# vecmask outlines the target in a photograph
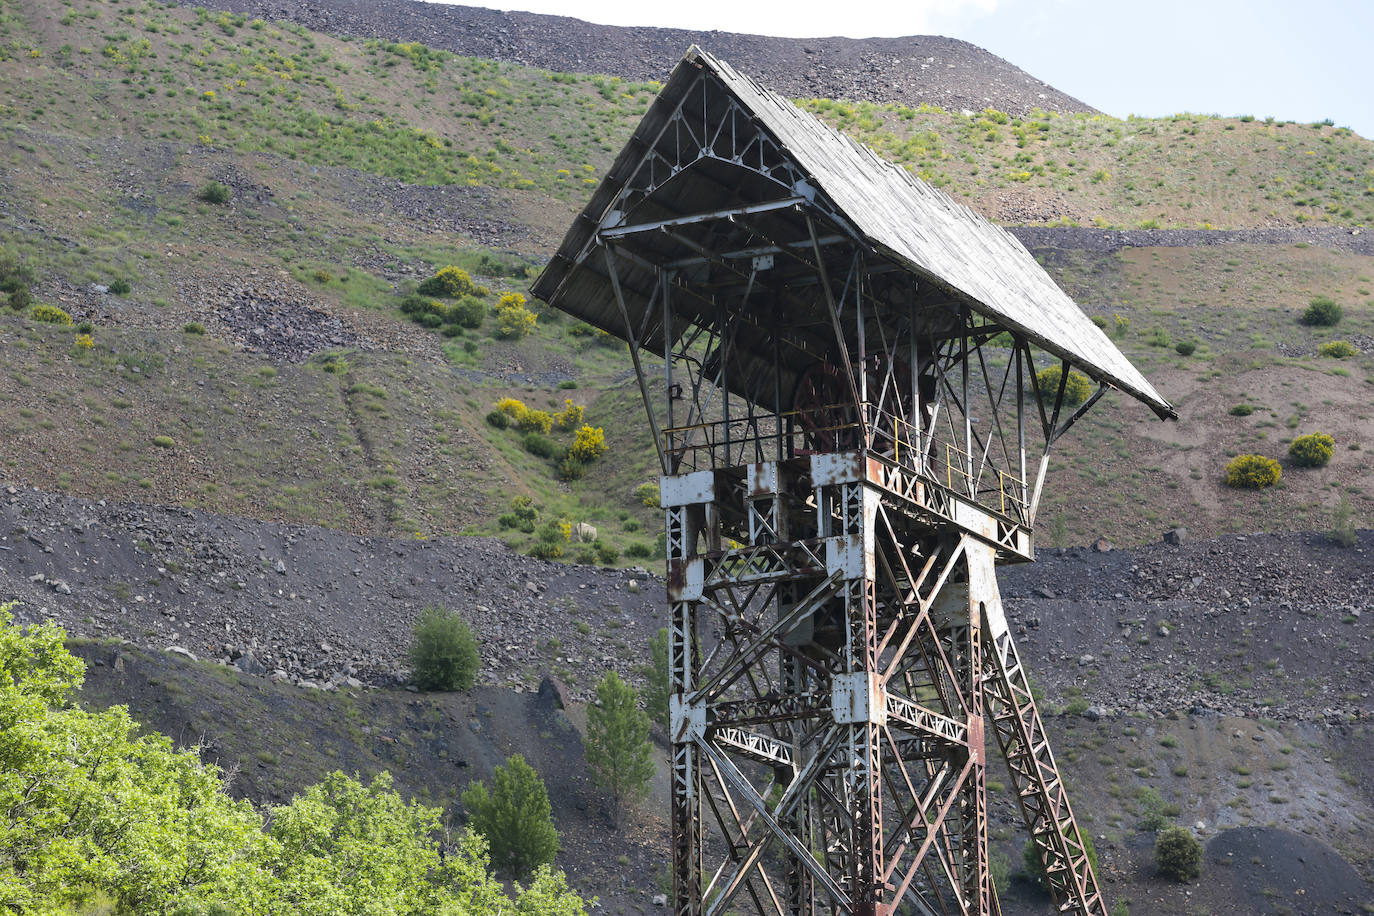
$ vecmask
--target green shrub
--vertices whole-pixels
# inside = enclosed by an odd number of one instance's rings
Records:
[[[626,549],[626,556],[638,559],[653,557],[653,548],[649,544],[642,542],[633,542]]]
[[[153,444],[159,448],[170,449],[175,446],[175,441],[173,437],[165,435],[157,435],[152,440]]]
[[[1281,477],[1281,468],[1278,462],[1264,456],[1253,454],[1238,455],[1230,461],[1226,468],[1226,485],[1235,488],[1262,489],[1277,483]]]
[[[660,500],[660,489],[657,483],[649,482],[640,485],[634,490],[634,498],[646,507],[658,507]]]
[[[417,294],[410,294],[402,298],[399,307],[401,312],[415,319],[422,315],[428,314],[442,317],[448,312],[444,305],[426,296]]]
[[[198,195],[199,199],[212,204],[221,205],[228,202],[232,195],[230,188],[217,181],[210,181],[202,187]]]
[[[1151,832],[1157,832],[1167,826],[1170,818],[1177,817],[1181,811],[1178,806],[1165,801],[1158,791],[1151,787],[1145,786],[1139,789],[1136,796],[1142,813],[1140,824],[1141,829]]]
[[[473,329],[480,328],[486,316],[486,305],[475,296],[467,295],[459,299],[448,311],[447,320],[464,328]]]
[[[509,427],[510,423],[510,419],[507,414],[499,410],[494,409],[487,414],[485,419],[487,423],[497,429],[505,429]]]
[[[1343,310],[1340,304],[1325,296],[1317,296],[1310,300],[1309,305],[1300,318],[1301,323],[1312,326],[1325,327],[1333,326],[1339,323],[1343,317]]]
[[[1088,377],[1074,370],[1070,370],[1067,382],[1065,383],[1064,402],[1067,406],[1077,405],[1088,399],[1092,393],[1092,384]],[[1040,371],[1036,374],[1041,399],[1052,404],[1058,393],[1063,367],[1056,365]]]
[[[509,512],[498,517],[498,522],[502,528],[518,529],[527,533],[533,533],[539,516],[539,509],[533,503],[531,497],[522,495],[513,498]]]
[[[122,278],[117,278],[110,283],[108,287],[110,293],[120,296],[127,295],[131,290],[131,286],[129,282]]]
[[[553,440],[536,432],[530,432],[522,437],[522,444],[526,451],[540,458],[551,459],[558,455],[561,451],[561,447]]]
[[[1191,339],[1178,342],[1175,346],[1175,351],[1180,355],[1186,357],[1193,355],[1197,347],[1197,343]]]
[[[22,261],[11,251],[7,249],[0,249],[0,293],[10,293],[18,289],[30,287],[35,281],[35,275],[30,263]]]
[[[1242,403],[1232,406],[1228,412],[1231,416],[1243,417],[1252,415],[1256,409],[1251,405]]]
[[[80,334],[84,334],[88,335],[93,334],[95,327],[93,323],[88,320],[83,320],[75,325],[75,330]]]
[[[413,682],[419,689],[440,691],[467,690],[473,686],[480,662],[478,643],[470,628],[456,613],[441,607],[430,606],[424,609],[415,628],[409,654]]]
[[[518,293],[508,293],[499,298],[495,308],[495,314],[497,322],[497,336],[508,339],[521,339],[536,330],[537,319],[536,314],[525,307],[525,297]]]
[[[1334,452],[1334,438],[1326,433],[1313,433],[1296,437],[1289,446],[1289,457],[1297,467],[1321,467],[1328,463]]]
[[[422,282],[416,289],[420,293],[429,296],[438,296],[446,298],[456,298],[464,296],[486,297],[490,292],[487,288],[474,283],[468,272],[455,266],[448,266],[441,269],[433,276]]]
[[[560,481],[569,482],[584,478],[586,473],[586,464],[568,453],[557,464],[556,475]]]
[[[551,806],[542,780],[520,755],[515,755],[494,769],[491,790],[481,781],[470,784],[461,797],[470,827],[486,839],[493,864],[498,870],[514,877],[524,876],[537,867],[552,862],[559,849],[559,838],[551,816]]]
[[[532,545],[528,551],[528,555],[535,558],[549,560],[557,559],[563,557],[564,553],[563,545],[554,543],[549,543],[540,541]]]
[[[1155,845],[1155,860],[1161,874],[1180,882],[1187,882],[1200,876],[1202,863],[1203,851],[1200,841],[1186,828],[1175,826],[1161,831],[1157,837]]]
[[[184,333],[194,335],[206,335],[206,330],[204,326],[197,322],[189,322],[184,325],[182,329]]]
[[[1171,346],[1171,339],[1169,333],[1165,330],[1161,328],[1154,328],[1148,334],[1146,340],[1149,345],[1154,347],[1167,348]]]
[[[38,321],[65,326],[73,325],[73,320],[67,312],[60,308],[46,304],[38,304],[33,306],[30,313],[31,317]]]
[[[33,298],[28,286],[24,285],[19,285],[7,293],[7,304],[14,312],[22,312],[32,304]]]
[[[1333,340],[1319,346],[1318,351],[1321,356],[1339,359],[1344,359],[1356,355],[1357,351],[1355,347],[1347,341],[1341,340]]]
[[[434,329],[440,327],[443,323],[443,319],[442,315],[433,313],[424,313],[415,316],[416,322],[427,328]]]
[[[599,540],[593,543],[596,561],[604,565],[613,565],[618,562],[620,555],[619,550],[612,544]]]
[[[1108,327],[1108,321],[1105,316],[1095,315],[1090,317],[1092,322],[1096,327],[1105,331]]]

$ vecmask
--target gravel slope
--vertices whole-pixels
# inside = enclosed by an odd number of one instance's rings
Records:
[[[1090,112],[1096,110],[1035,78],[1010,63],[967,42],[936,36],[911,36],[896,38],[778,38],[721,31],[695,32],[686,30],[598,25],[571,18],[406,0],[216,0],[182,3],[203,6],[271,20],[290,20],[311,29],[338,35],[419,42],[467,56],[488,58],[557,71],[614,75],[637,81],[662,80],[688,47],[695,43],[787,96],[837,98],[918,105],[927,103],[951,110],[994,108],[1022,117],[1035,108],[1063,113]]]

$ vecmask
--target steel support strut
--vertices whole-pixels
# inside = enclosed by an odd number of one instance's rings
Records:
[[[1061,911],[1104,916],[1105,910],[1005,622],[995,577],[996,543],[917,517],[890,489],[882,471],[853,451],[664,476],[669,581],[675,914],[705,916],[741,911],[796,916],[830,913],[882,916],[900,912],[986,916],[1000,912],[988,869],[985,722],[997,737]]]

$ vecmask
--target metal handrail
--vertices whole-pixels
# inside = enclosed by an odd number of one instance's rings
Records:
[[[840,403],[807,410],[757,414],[666,428],[662,432],[665,453],[683,455],[724,450],[727,461],[738,448],[741,459],[753,445],[802,439],[810,435],[842,432],[849,430],[862,431],[864,424],[853,422],[820,427],[788,428],[787,421],[805,414],[814,415],[851,408],[852,404]],[[944,441],[943,461],[920,447],[921,435],[919,428],[901,418],[877,411],[871,401],[861,405],[860,416],[880,415],[873,427],[887,426],[881,420],[890,419],[891,425],[892,461],[942,485],[952,493],[961,493],[982,505],[981,495],[995,492],[991,485],[974,490],[980,474],[971,473],[966,466],[972,462],[972,456],[953,442]],[[993,467],[986,470],[996,472],[996,506],[1003,516],[1024,518],[1028,507],[1025,495],[1026,481],[1011,471]],[[730,427],[775,425],[774,431],[734,434]],[[687,444],[684,439],[694,433],[700,434],[701,440]],[[944,473],[940,475],[939,463],[944,463]]]

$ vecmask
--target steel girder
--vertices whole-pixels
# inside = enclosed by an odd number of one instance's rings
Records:
[[[1006,758],[1030,833],[1045,862],[1048,884],[1061,912],[1104,915],[1105,909],[1003,614],[995,577],[996,545],[921,517],[884,483],[880,469],[842,455],[816,455],[793,460],[663,477],[661,487],[666,512],[671,627],[674,914],[708,916],[738,911],[797,916],[817,914],[991,914],[999,912],[988,870],[985,723]]]

